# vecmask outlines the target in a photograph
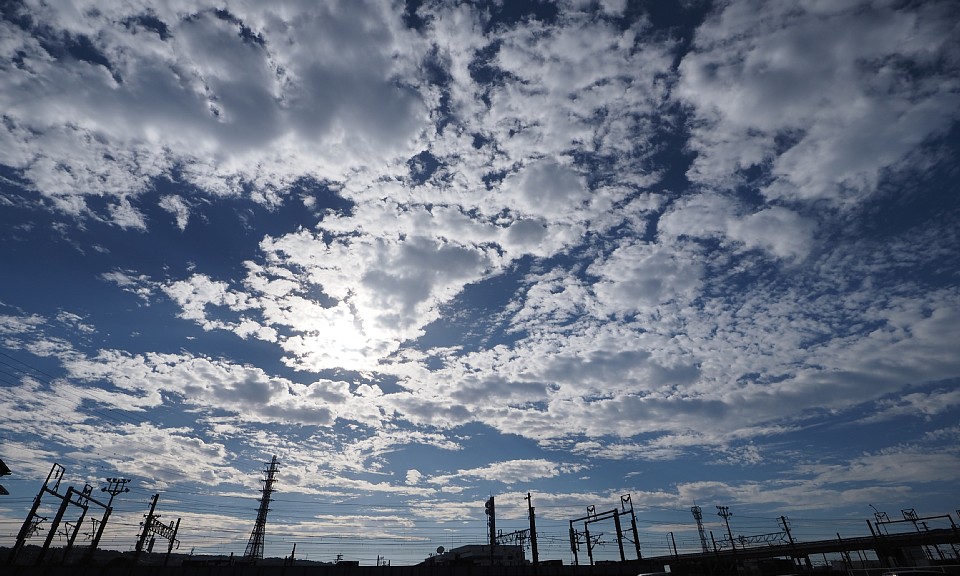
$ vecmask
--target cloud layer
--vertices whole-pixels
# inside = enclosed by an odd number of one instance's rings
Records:
[[[686,509],[693,500],[728,499],[774,511],[922,497],[930,507],[960,475],[957,449],[960,303],[955,162],[960,79],[957,9],[949,2],[682,2],[676,25],[621,2],[401,6],[394,2],[170,4],[17,4],[1,19],[0,201],[7,213],[4,257],[22,273],[0,292],[0,337],[5,349],[44,364],[43,372],[16,365],[0,373],[5,456],[39,476],[57,455],[83,467],[92,480],[102,467],[147,479],[155,488],[208,486],[227,499],[257,485],[249,466],[263,454],[280,453],[288,491],[346,505],[366,496],[415,508],[415,522],[395,508],[356,511],[357,525],[346,526],[333,508],[305,517],[293,509],[285,533],[361,534],[379,518],[409,539],[429,541],[419,523],[467,520],[494,490],[520,501],[530,484],[541,485],[544,516],[563,523],[563,507],[632,494],[638,507]],[[41,278],[31,252],[78,256],[54,260],[58,283]],[[912,463],[906,476],[893,463]]]

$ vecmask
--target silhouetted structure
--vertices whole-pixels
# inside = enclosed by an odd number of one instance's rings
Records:
[[[695,505],[690,509],[696,522],[699,536],[703,553],[708,553],[709,549],[706,538],[706,534],[703,525],[703,521],[702,510],[700,506]]]
[[[267,516],[276,473],[278,470],[276,454],[274,455],[268,469],[264,470],[265,477],[261,481],[264,485],[261,491],[263,495],[259,501],[260,505],[255,526],[252,532],[244,554],[244,559],[250,562],[254,562],[263,558],[265,531]]]
[[[11,471],[3,461],[4,460],[0,459],[0,476],[10,475]],[[0,495],[9,495],[9,492],[0,484]]]
[[[465,545],[437,554],[426,559],[421,565],[430,566],[526,566],[527,562],[524,557],[524,547],[519,545],[498,545],[494,547],[487,545]]]
[[[95,554],[110,515],[112,512],[112,505],[114,497],[118,494],[130,491],[125,485],[131,480],[120,478],[107,478],[108,486],[101,488],[101,491],[108,493],[110,497],[107,503],[102,517],[97,528],[92,542],[85,556],[87,561],[91,561]]]
[[[616,541],[619,551],[620,561],[625,563],[626,559],[623,544],[624,539],[620,519],[621,511],[614,509],[598,513],[595,506],[587,506],[587,515],[570,521],[570,545],[575,565],[579,565],[578,553],[581,534],[586,545],[590,565],[594,565],[594,559],[593,550],[597,543],[596,538],[591,538],[589,525],[593,523],[613,519],[616,532]],[[574,523],[583,521],[584,529],[582,533],[575,530]],[[637,544],[637,550],[638,560],[641,560],[639,544]],[[622,505],[626,502],[621,500]]]
[[[157,520],[162,516],[154,512],[160,495],[158,492],[152,497],[149,511],[145,516],[145,522],[142,523],[143,530],[139,536],[135,548],[134,563],[138,561],[148,536],[151,537],[147,546],[147,552],[152,553],[156,538],[159,537],[168,540],[168,546],[164,562],[164,566],[168,561],[170,556],[175,545],[179,549],[179,542],[176,537],[178,532],[181,519],[177,519],[176,523],[172,522],[166,525]]]
[[[562,567],[562,560],[539,560],[534,538],[537,534],[532,496],[526,496],[530,527],[505,535],[495,530],[494,496],[484,503],[491,540],[488,544],[466,545],[447,552],[443,547],[419,566],[394,567],[383,572],[383,576],[595,576],[633,576],[644,573],[668,571],[675,576],[730,576],[735,575],[766,576],[813,571],[877,576],[894,570],[932,573],[960,576],[960,529],[950,514],[920,516],[913,507],[901,510],[903,520],[893,520],[875,508],[874,521],[866,520],[870,536],[848,536],[812,541],[795,538],[786,515],[778,518],[782,531],[757,535],[733,535],[729,520],[732,515],[727,506],[717,506],[718,516],[724,519],[726,538],[704,551],[705,537],[700,506],[692,507],[701,547],[695,554],[678,549],[671,531],[672,552],[668,555],[642,558],[630,494],[621,496],[621,508],[598,513],[595,506],[587,506],[587,515],[570,521],[570,544],[575,566]],[[125,479],[108,479],[109,485],[101,490],[112,496],[106,504],[94,500],[89,483],[81,491],[70,487],[60,493],[65,468],[55,463],[38,493],[12,549],[1,548],[0,573],[16,576],[65,576],[76,572],[77,561],[69,553],[90,505],[104,508],[100,532],[110,514],[114,495],[127,491]],[[142,551],[152,552],[156,537],[170,541],[163,565],[211,567],[206,576],[251,575],[249,563],[257,561],[257,574],[279,574],[270,568],[316,566],[318,576],[358,576],[359,560],[341,561],[334,565],[295,559],[296,543],[288,559],[264,558],[266,520],[278,467],[276,455],[264,472],[258,518],[242,563],[226,557],[194,557],[192,549],[189,555],[172,555],[180,520],[162,524],[156,511],[159,494],[154,495],[134,551],[99,550],[92,544],[81,570],[84,574],[171,574],[183,572],[151,572],[158,559],[149,559],[137,567]],[[623,543],[627,537],[619,520],[628,513],[638,559],[626,560]],[[619,561],[594,559],[594,547],[615,542],[619,552]],[[602,533],[589,530],[593,524],[612,521],[617,534],[614,542],[601,539]],[[581,567],[577,557],[581,544],[586,543],[590,564]],[[27,538],[47,530],[43,545],[26,545]],[[50,546],[58,534],[68,539],[60,554]],[[523,558],[527,541],[533,548],[533,564]],[[814,567],[811,557],[823,556],[823,567]],[[41,500],[56,500],[53,513],[49,501],[41,512]],[[377,568],[390,566],[378,553]],[[489,568],[472,572],[459,569],[468,566]],[[828,561],[826,554],[839,555],[839,560]],[[52,523],[40,513],[55,515]],[[420,566],[429,566],[429,572],[418,571]],[[574,527],[582,521],[582,533]]]

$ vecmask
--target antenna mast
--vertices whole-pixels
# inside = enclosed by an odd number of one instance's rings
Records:
[[[690,509],[696,521],[703,553],[708,553],[709,551],[702,519],[703,519],[701,506],[695,505]]]

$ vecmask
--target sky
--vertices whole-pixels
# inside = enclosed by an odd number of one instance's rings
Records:
[[[256,517],[262,470],[274,454],[280,465],[267,526],[266,555],[334,559],[415,564],[437,549],[486,541],[485,499],[495,495],[499,531],[527,529],[527,493],[536,512],[540,558],[571,562],[569,520],[619,507],[629,493],[645,556],[666,554],[671,532],[681,552],[701,549],[690,506],[702,506],[706,531],[723,540],[726,530],[716,506],[728,506],[733,535],[778,533],[783,515],[799,541],[863,535],[874,514],[960,515],[960,226],[960,6],[950,0],[417,1],[23,1],[3,3],[0,29],[0,456],[12,471],[0,502],[0,546],[11,545],[52,464],[66,468],[61,490],[127,477],[101,546],[130,551],[153,493],[164,523],[180,517],[180,552],[243,554]],[[617,557],[612,525],[599,524],[598,559]],[[40,513],[51,517],[57,501],[47,496]]]

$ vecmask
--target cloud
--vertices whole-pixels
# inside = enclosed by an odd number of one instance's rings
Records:
[[[414,74],[420,48],[415,37],[401,26],[394,11],[381,4],[351,2],[306,12],[294,4],[268,11],[243,3],[145,11],[141,7],[116,5],[107,10],[75,10],[54,6],[19,6],[22,19],[2,21],[6,60],[1,102],[5,111],[0,162],[17,170],[27,183],[67,212],[83,213],[87,195],[106,195],[115,221],[126,228],[144,226],[128,200],[162,177],[191,184],[204,193],[235,196],[252,189],[252,198],[275,203],[279,191],[301,176],[337,179],[354,170],[380,165],[411,154],[411,145],[425,128],[427,117],[423,94],[403,78]]]
[[[238,483],[245,475],[228,464],[233,458],[224,445],[203,440],[192,428],[166,428],[149,424],[131,425],[122,424],[116,430],[102,431],[93,426],[79,428],[78,432],[84,433],[89,440],[76,446],[81,450],[100,450],[106,463],[124,475],[135,475],[154,479],[161,487],[186,481],[216,486],[222,483]]]
[[[585,178],[570,169],[551,161],[540,161],[507,178],[501,187],[501,193],[512,199],[521,214],[525,216],[542,217],[553,221],[576,210],[589,199]]]
[[[283,463],[280,505],[298,508],[276,530],[290,540],[316,533],[417,540],[481,521],[483,491],[493,485],[505,519],[523,519],[525,484],[538,485],[538,515],[562,522],[586,504],[615,503],[624,491],[653,515],[709,498],[779,510],[814,510],[935,494],[957,478],[956,381],[960,294],[951,277],[956,265],[955,205],[939,202],[949,194],[944,150],[927,148],[956,124],[957,53],[949,3],[724,2],[705,15],[686,10],[683,26],[661,27],[620,0],[537,5],[552,15],[511,20],[504,7],[428,2],[402,11],[388,1],[256,5],[232,0],[224,4],[152,7],[18,4],[20,16],[0,21],[0,164],[15,237],[40,239],[45,228],[83,253],[102,294],[77,289],[50,310],[40,302],[0,309],[0,338],[8,349],[28,353],[54,377],[2,376],[0,419],[17,440],[3,447],[41,476],[43,459],[67,456],[88,470],[113,469],[184,496],[165,510],[217,535],[209,550],[222,551],[248,530],[258,476],[249,459],[276,453]],[[184,272],[116,247],[129,238],[201,236],[238,214],[246,233],[229,260],[187,262]],[[172,327],[124,342],[114,309],[96,307],[135,294],[121,324]],[[846,434],[871,438],[859,452],[837,444],[814,455],[796,447]],[[200,486],[216,486],[217,510],[244,510],[247,518],[193,511]],[[690,526],[650,522],[651,534]],[[141,511],[117,517],[137,524]],[[583,489],[551,489],[572,481]]]
[[[678,251],[641,244],[630,244],[623,242],[605,261],[593,263],[587,271],[600,278],[593,288],[601,305],[612,313],[631,314],[642,308],[650,308],[666,302],[683,301],[694,296],[701,287],[702,268],[697,259]]]
[[[764,453],[743,448],[750,439],[764,440],[820,420],[828,414],[851,413],[896,399],[910,383],[941,382],[956,375],[954,356],[945,348],[957,338],[953,317],[960,293],[902,282],[883,286],[862,281],[889,268],[939,260],[943,255],[897,240],[878,245],[868,240],[820,250],[811,268],[792,267],[776,280],[762,281],[768,259],[752,250],[726,255],[678,238],[667,243],[619,245],[587,270],[603,279],[590,286],[571,271],[559,268],[529,275],[505,315],[489,319],[492,327],[514,329],[514,341],[478,350],[438,350],[436,357],[407,357],[420,366],[383,364],[382,370],[394,370],[406,392],[385,395],[383,401],[399,416],[417,424],[450,427],[476,421],[550,445],[552,440],[653,433],[664,440],[622,443],[619,448],[600,446],[588,453],[617,458],[615,450],[647,458],[674,458],[702,447],[724,450],[721,460],[756,462]],[[833,291],[843,291],[845,298],[826,297]],[[717,219],[725,233],[729,220]]]
[[[177,226],[182,231],[184,231],[189,221],[190,211],[190,207],[180,196],[174,195],[168,195],[162,197],[159,203],[159,206],[173,215]]]
[[[936,490],[939,483],[955,476],[958,465],[956,450],[942,450],[925,446],[898,445],[879,452],[863,453],[845,462],[826,462],[802,463],[783,471],[783,478],[735,482],[707,480],[680,483],[677,487],[677,504],[714,500],[741,504],[774,506],[773,510],[784,512],[796,511],[835,510],[843,505],[864,508],[872,502],[909,501],[917,496],[917,490]]]
[[[657,227],[662,241],[672,243],[682,238],[711,239],[720,239],[735,247],[762,250],[774,257],[791,263],[805,258],[815,246],[816,221],[783,206],[772,206],[751,212],[730,198],[717,194],[705,193],[685,198],[674,205],[658,220]]]
[[[292,332],[281,344],[290,354],[291,365],[314,370],[341,366],[366,369],[376,366],[379,360],[396,351],[401,342],[420,336],[424,326],[438,317],[440,306],[455,296],[465,284],[482,277],[495,260],[488,249],[422,236],[393,239],[351,235],[327,243],[322,236],[301,232],[274,239],[267,239],[261,245],[271,265],[268,269],[253,269],[247,283],[251,288],[269,286],[259,275],[268,274],[291,279],[301,294],[321,290],[331,301],[327,304],[291,293],[281,295],[257,294],[266,325]],[[285,290],[293,290],[294,284],[284,284]]]
[[[840,206],[858,202],[874,193],[885,171],[901,169],[917,146],[944,133],[957,119],[958,95],[951,87],[958,70],[950,23],[954,11],[948,2],[930,2],[915,6],[900,6],[888,1],[838,5],[743,1],[724,5],[697,30],[692,51],[682,58],[677,94],[693,111],[691,148],[697,155],[687,175],[696,182],[725,189],[748,183],[747,171],[759,168],[764,177],[754,185],[768,198],[790,201],[823,199]]]
[[[28,315],[18,314],[11,315],[5,314],[0,316],[0,334],[7,335],[18,335],[33,332],[42,326],[45,321],[45,317],[35,314]]]
[[[731,238],[743,242],[745,246],[764,249],[778,257],[791,260],[806,257],[809,252],[816,225],[814,221],[807,219],[788,209],[774,206],[749,215],[742,219],[729,225],[728,233]]]
[[[462,480],[477,479],[487,481],[497,481],[508,485],[520,482],[529,482],[536,479],[555,477],[561,474],[572,472],[582,469],[579,465],[560,464],[542,459],[535,459],[531,460],[512,460],[492,463],[486,466],[471,469],[459,470],[455,474],[433,476],[428,479],[429,483],[445,485],[454,480]]]
[[[406,483],[410,485],[416,485],[423,477],[422,473],[415,469],[407,470],[406,479]]]
[[[146,303],[150,303],[153,295],[156,289],[156,285],[145,275],[141,274],[137,275],[134,271],[115,270],[101,274],[101,278],[106,281],[114,284],[119,287],[124,291],[134,294]]]
[[[798,467],[802,473],[811,474],[815,483],[823,485],[839,485],[852,482],[861,483],[869,482],[885,485],[903,485],[913,483],[927,483],[941,481],[950,481],[960,470],[960,456],[955,450],[939,451],[931,450],[927,447],[899,446],[881,452],[864,454],[847,463],[802,465]]]
[[[182,318],[200,320],[205,318],[204,307],[209,304],[222,305],[229,303],[236,304],[240,298],[228,292],[228,283],[214,281],[204,275],[194,275],[189,280],[172,282],[164,291],[182,307]]]
[[[134,394],[151,393],[159,399],[160,392],[176,395],[183,403],[192,408],[213,413],[220,410],[240,415],[245,422],[279,422],[330,426],[338,417],[375,424],[382,417],[375,402],[368,396],[349,392],[349,386],[342,382],[319,380],[306,385],[267,375],[262,369],[183,354],[162,354],[132,355],[104,349],[94,358],[73,358],[64,363],[73,378],[87,382],[106,381],[118,388]],[[107,394],[101,398],[104,403],[116,404]]]
[[[124,196],[120,198],[119,202],[109,206],[111,221],[123,228],[131,228],[143,231],[147,228],[146,223],[141,213],[132,206],[128,198]]]
[[[7,429],[23,439],[23,446],[34,443],[55,441],[63,454],[88,458],[92,455],[122,473],[140,475],[171,483],[193,481],[211,484],[236,481],[236,476],[226,463],[231,458],[222,444],[206,442],[199,432],[191,428],[174,428],[142,422],[118,421],[98,422],[92,417],[111,413],[97,412],[104,407],[122,410],[128,413],[141,413],[162,403],[160,392],[143,390],[133,393],[80,386],[57,381],[47,385],[25,377],[18,387],[0,389],[3,407],[0,411]],[[50,455],[34,446],[35,455],[17,461],[29,470],[43,467],[38,458]]]

